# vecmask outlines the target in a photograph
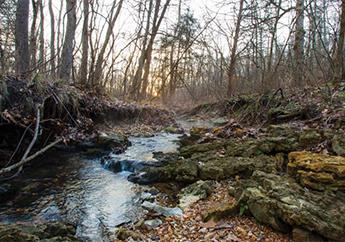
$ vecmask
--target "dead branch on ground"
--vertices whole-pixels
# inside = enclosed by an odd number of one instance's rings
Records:
[[[42,149],[30,156],[28,156],[37,140],[38,135],[39,131],[40,119],[40,110],[41,106],[39,104],[37,108],[36,121],[34,135],[32,139],[23,156],[20,161],[10,166],[4,168],[0,170],[0,176],[4,174],[8,173],[18,168],[19,168],[17,173],[15,174],[19,174],[21,172],[23,165],[32,160],[38,156],[54,146],[58,143],[62,141],[62,139],[61,138],[48,145]]]

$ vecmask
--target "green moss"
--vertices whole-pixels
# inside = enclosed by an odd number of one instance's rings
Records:
[[[299,141],[302,146],[308,146],[316,144],[322,141],[323,137],[322,136],[317,130],[312,130],[312,129],[310,130],[306,130],[301,133],[299,137]]]
[[[201,153],[208,152],[212,150],[216,150],[225,147],[229,141],[223,140],[221,141],[213,142],[211,143],[197,144],[189,146],[182,147],[180,150],[180,155],[186,158],[190,158],[193,154],[197,153]]]

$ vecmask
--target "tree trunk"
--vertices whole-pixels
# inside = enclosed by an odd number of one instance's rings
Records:
[[[62,0],[61,5],[59,11],[57,25],[57,37],[56,39],[57,43],[56,48],[57,46],[57,55],[56,53],[57,67],[59,69],[57,69],[55,74],[58,75],[58,72],[61,65],[60,66],[61,60],[61,52],[62,44],[61,44],[63,41],[63,37],[61,37],[62,33],[61,32],[61,26],[63,27],[64,25],[62,20],[63,4],[64,3]]]
[[[3,34],[1,28],[0,30],[0,73],[5,73],[6,69],[5,58],[5,53],[3,45],[2,34]]]
[[[54,79],[55,75],[56,67],[56,61],[55,63],[56,58],[55,47],[55,20],[54,13],[52,5],[52,0],[49,0],[49,9],[51,26],[50,45],[50,65],[51,67],[50,74]]]
[[[304,28],[304,0],[297,0],[296,3],[296,15],[295,32],[294,53],[294,79],[295,85],[301,88],[304,86],[304,37],[305,33]]]
[[[235,73],[236,64],[237,56],[237,50],[238,42],[240,35],[240,31],[241,23],[243,15],[243,10],[244,0],[240,0],[239,12],[238,13],[235,30],[235,34],[233,40],[233,45],[231,50],[230,63],[228,67],[227,73],[228,75],[228,79],[227,96],[229,97],[233,95],[233,80]]]
[[[43,0],[39,0],[40,18],[41,19],[40,26],[40,43],[39,60],[39,69],[41,73],[44,73],[45,71],[45,49],[44,32],[44,13],[43,4]]]
[[[76,0],[66,0],[67,20],[67,26],[61,57],[61,65],[59,71],[59,78],[65,80],[69,80],[71,74],[73,62],[73,53],[75,37],[76,25]]]
[[[341,6],[340,24],[339,31],[339,39],[338,39],[336,55],[335,60],[335,75],[334,80],[338,82],[344,79],[345,78],[344,63],[344,48],[345,28],[345,1],[343,0]]]
[[[37,39],[36,33],[38,10],[38,2],[34,0],[31,1],[32,5],[32,15],[33,13],[32,20],[30,34],[30,47],[31,65],[31,69],[35,69],[37,64],[37,43],[36,39]]]
[[[15,33],[16,65],[16,75],[20,78],[26,79],[30,77],[29,69],[30,63],[29,44],[28,31],[29,9],[29,0],[18,0],[17,5],[16,15],[15,28]]]
[[[89,24],[88,26],[89,18],[89,0],[83,0],[83,4],[84,8],[83,13],[84,18],[82,34],[82,54],[80,70],[80,82],[83,87],[87,86],[88,84],[87,76],[88,72],[88,57],[89,45],[88,41],[89,39],[88,34],[88,30]]]

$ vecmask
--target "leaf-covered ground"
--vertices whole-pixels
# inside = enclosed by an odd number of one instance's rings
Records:
[[[149,229],[144,225],[139,223],[135,227],[129,228],[144,236],[141,238],[147,241],[205,241],[209,242],[214,241],[270,241],[274,242],[279,241],[291,241],[289,235],[280,233],[267,226],[257,223],[254,218],[247,216],[237,216],[224,218],[218,221],[212,220],[204,222],[203,217],[209,211],[218,206],[225,204],[230,204],[235,202],[234,197],[230,196],[228,189],[229,185],[227,181],[218,182],[214,185],[214,189],[211,195],[205,199],[197,202],[185,210],[182,217],[174,216],[163,219],[163,224],[158,227],[153,229]],[[171,205],[171,201],[160,199],[160,204]],[[146,219],[150,219],[157,218],[157,214],[149,213]]]

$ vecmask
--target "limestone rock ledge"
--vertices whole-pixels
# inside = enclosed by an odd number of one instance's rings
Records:
[[[250,184],[244,186],[244,190],[238,202],[238,207],[242,206],[246,204],[250,212],[258,221],[271,226],[279,231],[288,232],[293,228],[301,228],[323,236],[331,240],[342,241],[345,237],[345,221],[344,217],[345,211],[345,193],[341,192],[336,192],[326,191],[322,192],[305,189],[292,178],[288,176],[281,176],[274,174],[270,174],[256,170],[251,178]]]
[[[305,187],[320,191],[329,190],[337,191],[338,190],[345,191],[345,158],[340,156],[332,156],[308,152],[291,152],[289,155],[288,174],[296,178],[299,183]]]

